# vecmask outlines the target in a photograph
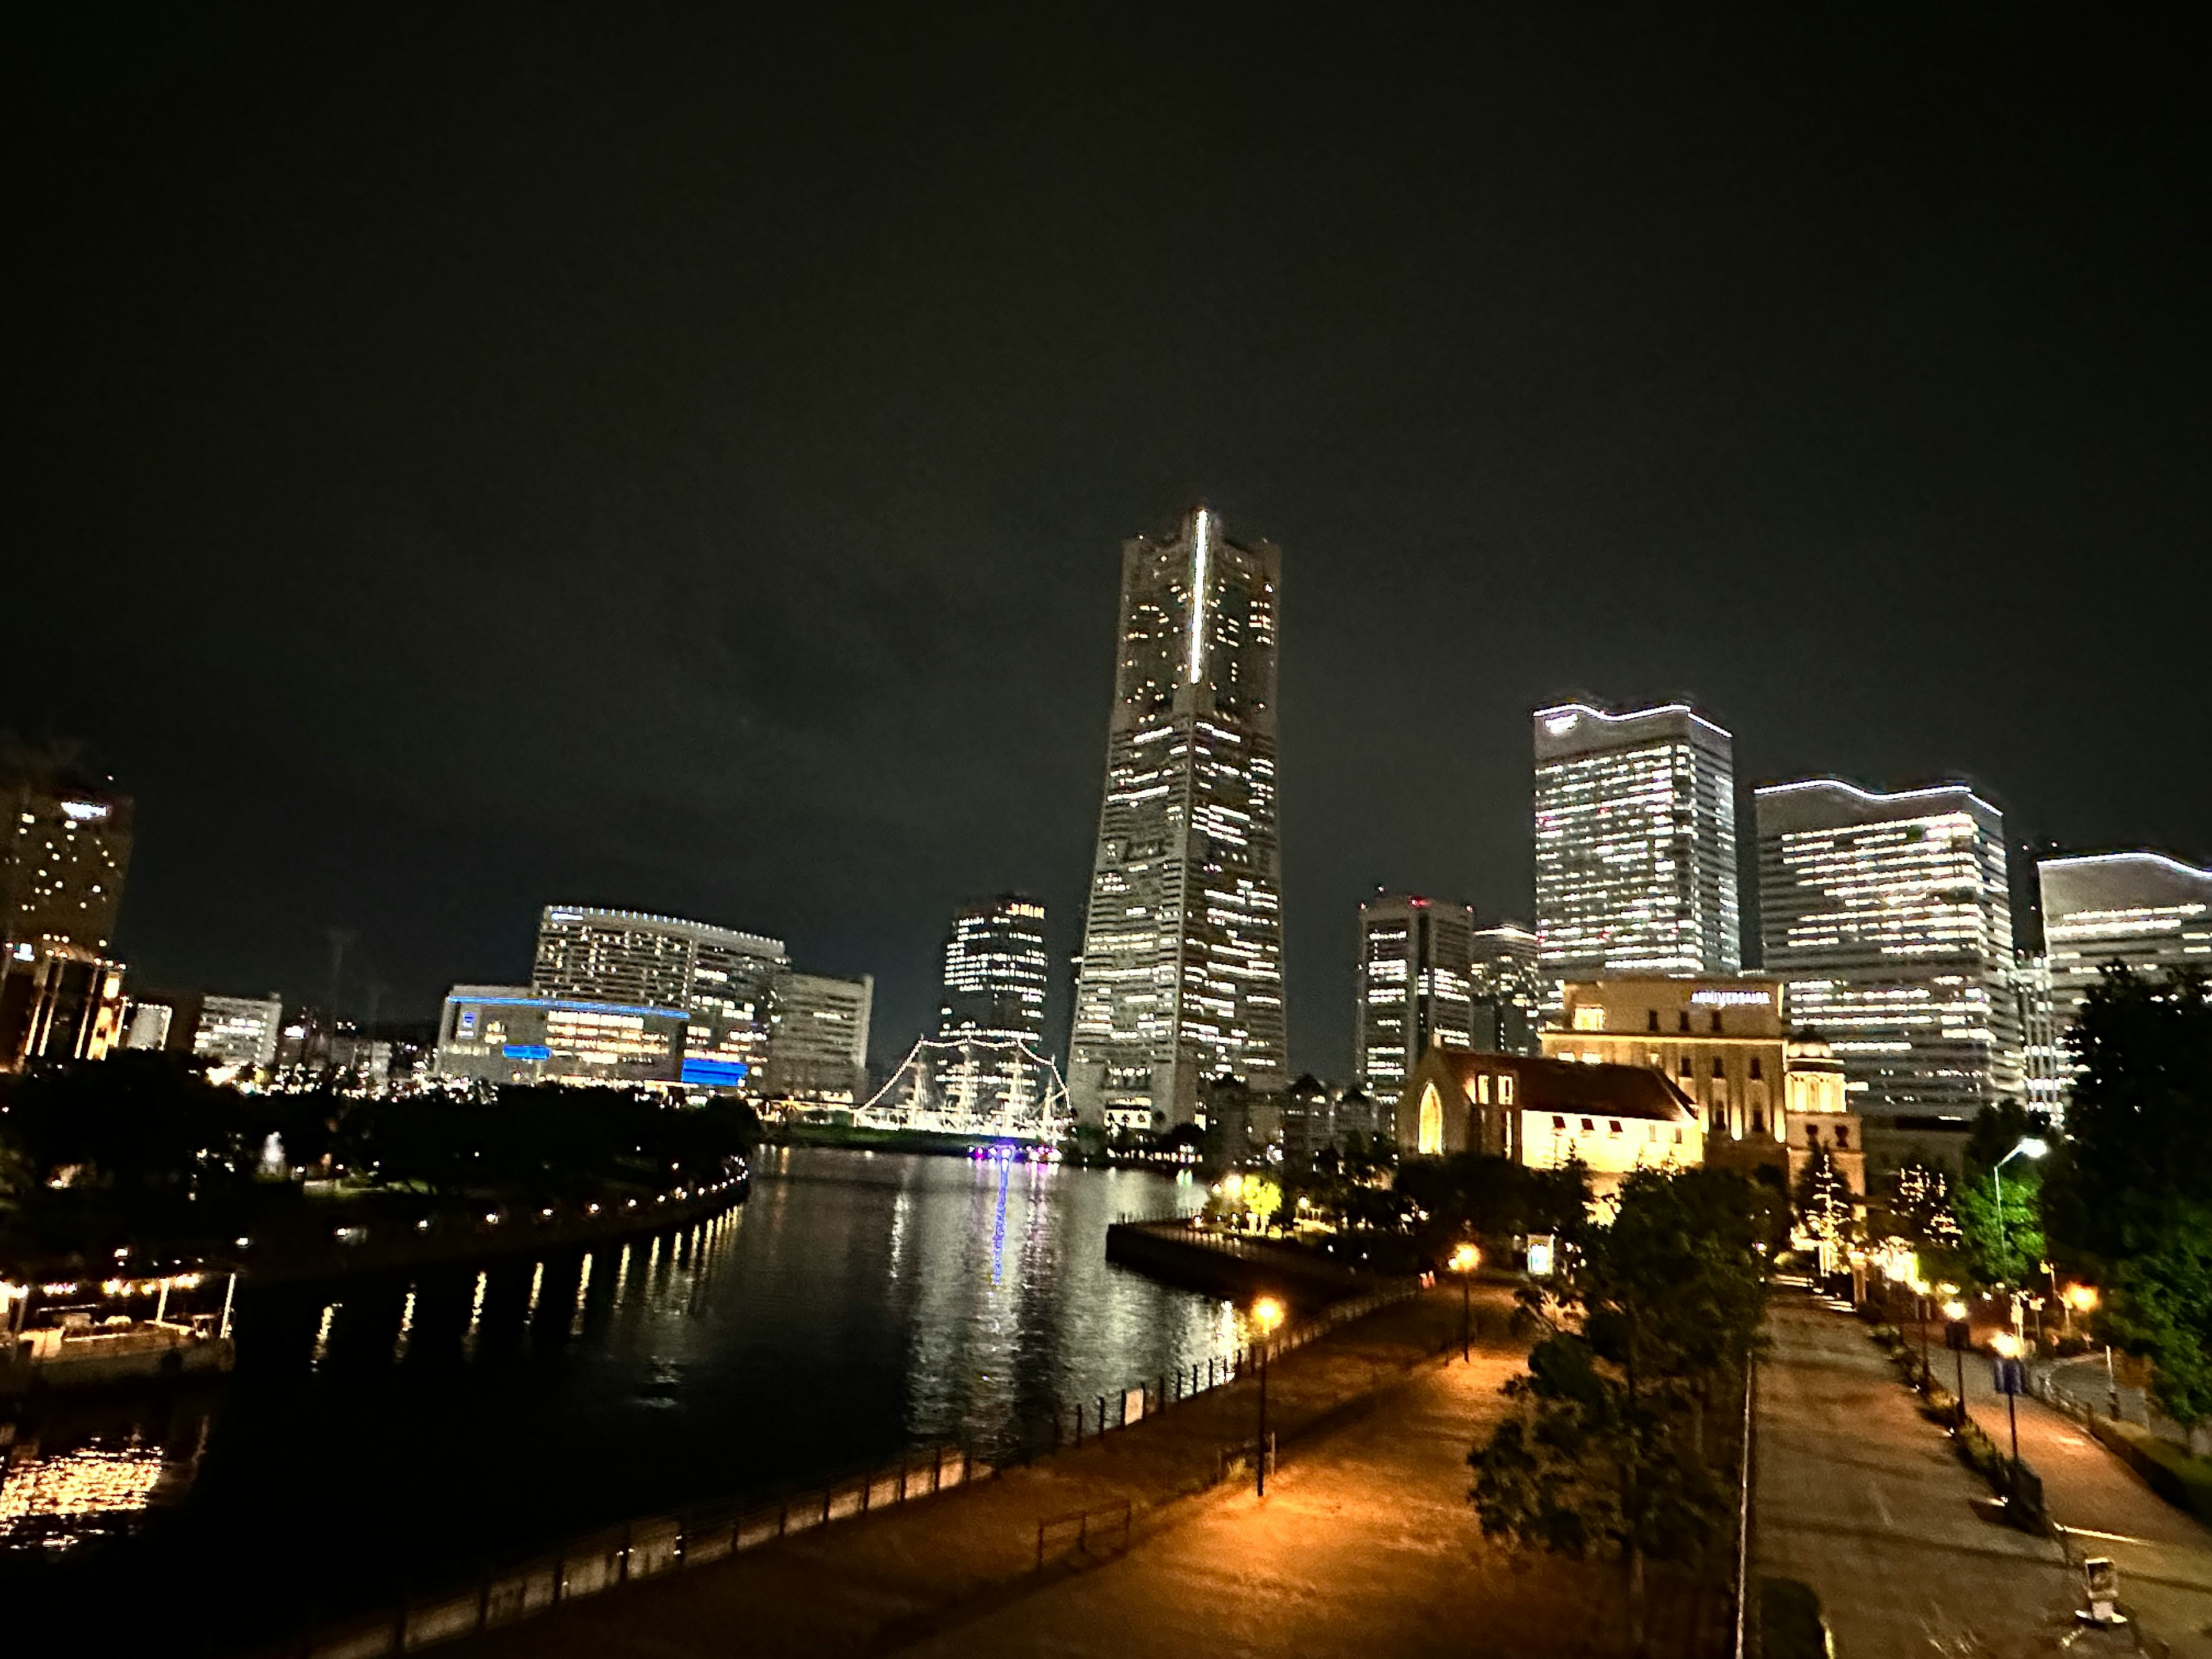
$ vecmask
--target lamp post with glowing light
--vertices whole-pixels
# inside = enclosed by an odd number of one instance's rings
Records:
[[[2010,1487],[2016,1491],[2019,1466],[2015,1396],[2017,1378],[2010,1375],[2003,1375],[2002,1379],[2007,1401],[2011,1446],[2012,1475],[2009,1481]],[[2022,1352],[2022,1343],[2015,1333],[2001,1331],[1993,1335],[1991,1346],[1999,1360],[2002,1372],[2008,1373]]]
[[[1955,1407],[1959,1427],[1963,1429],[1966,1416],[1964,1395],[1963,1355],[1970,1340],[1970,1332],[1966,1324],[1968,1308],[1966,1303],[1955,1297],[1945,1303],[1943,1310],[1949,1323],[1946,1340],[1954,1351],[1957,1388]]]
[[[1258,1403],[1258,1438],[1255,1496],[1264,1498],[1267,1460],[1267,1388],[1269,1336],[1284,1318],[1284,1305],[1273,1297],[1263,1297],[1253,1304],[1250,1318],[1261,1334]]]
[[[1449,1263],[1451,1271],[1458,1275],[1462,1289],[1462,1363],[1471,1362],[1471,1276],[1480,1262],[1480,1253],[1477,1245],[1468,1243],[1460,1244],[1455,1249]]]
[[[1998,1160],[1992,1169],[1998,1246],[2001,1255],[2006,1249],[2005,1232],[2001,1173],[2003,1165],[2015,1158],[2025,1156],[2031,1160],[2040,1160],[2050,1150],[2048,1142],[2040,1137],[2030,1136],[2024,1138],[2009,1152]]]

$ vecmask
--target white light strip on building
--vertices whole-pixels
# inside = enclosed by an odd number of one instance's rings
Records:
[[[1208,574],[1208,511],[1201,507],[1195,514],[1194,538],[1194,576],[1191,599],[1188,676],[1193,684],[1199,683],[1203,673],[1205,608]]]
[[[1999,813],[1999,810],[1974,793],[1969,785],[1948,784],[1899,792],[1869,791],[1838,778],[1809,779],[1756,787],[1754,796],[1784,794],[1814,789],[1838,790],[1871,804],[1880,805],[1949,796],[1961,796],[1991,812]]]
[[[1573,716],[1586,716],[1607,724],[1628,724],[1656,715],[1678,713],[1733,741],[1730,732],[1685,703],[1673,702],[1615,714],[1585,703],[1577,702],[1537,709],[1533,716],[1540,720],[1559,716],[1565,721],[1551,732],[1557,737],[1571,726]]]
[[[2039,869],[2100,864],[2146,862],[2163,866],[2178,873],[2199,880],[2212,877],[2212,868],[2200,869],[2170,856],[2146,850],[2094,854],[2066,855],[2043,859],[2038,861]]]

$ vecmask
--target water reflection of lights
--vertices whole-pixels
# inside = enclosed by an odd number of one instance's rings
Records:
[[[149,1507],[167,1466],[161,1449],[126,1442],[112,1445],[97,1443],[50,1456],[32,1456],[13,1463],[0,1481],[0,1549],[62,1550],[94,1537],[130,1528]]]

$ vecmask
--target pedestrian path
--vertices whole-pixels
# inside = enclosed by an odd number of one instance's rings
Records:
[[[1802,1580],[1820,1595],[1840,1659],[1903,1659],[1912,1655],[1968,1654],[1997,1659],[2059,1652],[2074,1632],[2075,1577],[2059,1545],[1987,1518],[1976,1500],[1988,1498],[1987,1486],[1958,1461],[1943,1431],[1923,1419],[1896,1370],[1856,1318],[1779,1293],[1769,1314],[1770,1357],[1760,1365],[1753,1536],[1756,1573]]]
[[[2043,1480],[2046,1510],[2062,1528],[2077,1556],[2109,1556],[2121,1573],[2121,1605],[2178,1659],[2212,1659],[2212,1529],[2169,1504],[2074,1419],[2029,1395],[2015,1400],[2020,1455]],[[1994,1367],[1986,1354],[1966,1354],[1964,1367],[1969,1410],[2001,1449],[2010,1449],[2006,1400],[1994,1389]]]
[[[867,1652],[981,1659],[1004,1656],[1208,1659],[1408,1659],[1437,1654],[1625,1659],[1628,1644],[1617,1567],[1517,1559],[1481,1538],[1469,1498],[1468,1449],[1510,1406],[1500,1391],[1523,1357],[1503,1335],[1507,1292],[1492,1286],[1472,1363],[1459,1360],[1460,1295],[1444,1291],[1382,1312],[1278,1362],[1271,1376],[1270,1419],[1285,1431],[1284,1452],[1265,1495],[1212,1480],[1223,1443],[1252,1435],[1257,1389],[1243,1382],[1094,1443],[937,1498],[769,1544],[725,1563],[630,1587],[442,1648],[458,1659],[567,1655],[662,1659],[741,1652],[754,1659]],[[1711,1605],[1655,1574],[1654,1659],[1688,1659],[1719,1622]],[[1071,1558],[1062,1532],[1043,1571],[1036,1568],[1037,1522],[1087,1508],[1099,1519],[1087,1550]],[[1133,1505],[1126,1546],[1118,1520],[1122,1503]]]

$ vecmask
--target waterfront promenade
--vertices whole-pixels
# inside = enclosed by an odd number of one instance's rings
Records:
[[[1233,1654],[1386,1656],[1438,1653],[1608,1655],[1624,1650],[1617,1570],[1553,1561],[1517,1562],[1481,1540],[1468,1502],[1468,1449],[1508,1407],[1498,1389],[1522,1358],[1504,1334],[1507,1291],[1486,1285],[1479,1295],[1487,1334],[1470,1365],[1459,1363],[1460,1294],[1446,1289],[1391,1308],[1277,1361],[1270,1370],[1270,1416],[1283,1449],[1264,1500],[1243,1480],[1218,1483],[1224,1450],[1253,1437],[1257,1388],[1248,1380],[1030,1467],[924,1502],[762,1546],[724,1563],[622,1589],[442,1649],[473,1659],[528,1656],[810,1655],[896,1651],[936,1655],[1187,1655],[1194,1648]],[[1687,1626],[1711,1608],[1663,1589],[1654,1598],[1661,1656],[1693,1650]],[[1058,1537],[1036,1570],[1038,1522],[1087,1510],[1101,1520],[1092,1550],[1073,1557]],[[1121,1504],[1130,1507],[1126,1545],[1118,1529]]]

